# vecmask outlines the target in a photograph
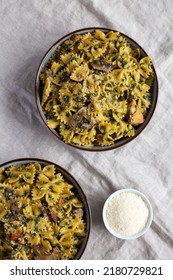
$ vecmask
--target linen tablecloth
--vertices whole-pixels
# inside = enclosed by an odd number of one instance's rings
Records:
[[[90,203],[92,215],[92,227],[89,241],[82,259],[162,259],[173,259],[173,124],[173,2],[169,0],[146,1],[132,0],[115,1],[107,0],[65,0],[41,0],[0,0],[0,163],[13,159],[27,157],[35,157],[50,160],[60,165],[69,171],[76,179],[82,187]],[[100,153],[81,151],[70,147],[62,143],[45,127],[36,107],[34,93],[34,82],[37,68],[43,55],[52,44],[62,36],[77,29],[94,26],[106,27],[117,30],[129,36],[138,42],[151,57],[159,79],[159,96],[156,110],[146,129],[132,142],[118,149]],[[131,187],[144,192],[151,202],[154,212],[154,218],[150,230],[141,238],[131,241],[125,241],[115,238],[105,229],[102,219],[102,207],[107,197],[115,190]]]

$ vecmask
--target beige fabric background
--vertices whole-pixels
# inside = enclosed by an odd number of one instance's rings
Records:
[[[0,0],[0,163],[13,159],[23,157],[37,157],[50,160],[64,167],[77,179],[87,196],[91,207],[93,222],[90,238],[87,248],[82,258],[89,259],[173,259],[173,119],[173,0],[147,0],[143,1],[135,0],[114,1],[108,0],[65,0],[49,0]],[[98,26],[116,29],[128,35],[138,42],[152,58],[157,71],[160,87],[157,108],[153,117],[148,126],[137,139],[123,147],[113,151],[98,153],[84,152],[70,148],[57,140],[44,125],[36,109],[34,94],[34,78],[39,63],[46,50],[60,37],[76,29],[92,26]],[[122,241],[111,236],[106,230],[102,221],[102,209],[105,199],[114,191],[125,187],[135,188],[145,193],[151,201],[154,211],[154,220],[151,228],[143,237],[133,241]]]

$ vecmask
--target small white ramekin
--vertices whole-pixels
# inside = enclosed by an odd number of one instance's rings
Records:
[[[153,218],[153,210],[150,202],[146,196],[144,194],[137,190],[128,188],[129,189],[123,189],[116,191],[110,195],[107,199],[104,204],[103,209],[102,215],[104,224],[107,230],[114,236],[121,239],[128,240],[132,240],[140,237],[145,234],[151,225]],[[125,193],[127,192],[134,193],[140,196],[146,204],[148,208],[149,211],[149,215],[148,220],[145,226],[142,231],[132,236],[125,236],[118,233],[112,229],[108,223],[106,214],[108,205],[112,198],[121,193]]]

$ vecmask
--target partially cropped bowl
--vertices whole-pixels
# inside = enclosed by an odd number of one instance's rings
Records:
[[[65,259],[68,259],[68,252],[73,244],[76,252],[72,259],[77,260],[81,258],[87,245],[90,233],[91,219],[90,207],[87,199],[81,187],[71,174],[63,168],[55,163],[46,160],[34,158],[23,158],[9,161],[0,165],[0,190],[3,207],[0,214],[0,220],[1,226],[8,227],[4,234],[6,234],[5,240],[5,259],[10,259],[12,254],[15,259],[27,259],[27,251],[29,257],[32,250],[36,251],[36,255],[29,259],[58,259],[59,252],[63,249]],[[34,187],[38,188],[37,184],[43,184],[47,182],[46,188],[39,185],[39,196],[44,188],[45,195],[34,200],[35,192]],[[30,175],[25,168],[30,165],[34,166],[35,172],[33,179],[33,183],[29,182]],[[53,189],[55,197],[55,202],[51,203]],[[63,178],[63,190],[60,185],[61,175]],[[74,199],[73,205],[70,207],[70,199]],[[76,218],[79,224],[72,224]],[[1,250],[0,259],[3,252],[3,241]],[[4,194],[7,201],[7,204],[3,199]],[[9,244],[14,247],[11,252]],[[14,171],[15,167],[19,168],[17,172]],[[45,193],[49,189],[48,197]],[[33,222],[35,223],[35,227],[32,229]],[[4,208],[7,213],[3,214]],[[6,184],[5,180],[11,182]],[[32,234],[31,241],[29,234]],[[26,176],[23,174],[26,170]],[[65,206],[64,200],[67,200]],[[20,230],[21,225],[24,228]],[[74,241],[77,243],[70,244]],[[71,226],[67,223],[72,223]],[[47,221],[45,225],[42,224]],[[10,223],[12,226],[10,230]],[[4,193],[2,194],[4,187]],[[47,242],[49,239],[49,245]]]
[[[104,204],[103,209],[102,215],[104,224],[107,230],[114,236],[120,239],[127,240],[133,240],[143,236],[149,229],[151,225],[153,218],[153,210],[151,204],[149,200],[145,194],[135,189],[123,189],[113,192],[106,200]]]
[[[72,141],[65,144],[72,146],[71,147],[89,151],[105,151],[117,148],[122,146],[128,143],[137,137],[144,129],[148,124],[154,112],[156,106],[158,95],[158,82],[156,72],[152,62],[153,78],[153,82],[150,89],[151,97],[151,104],[147,111],[143,122],[139,122],[139,124],[136,124],[133,135],[126,137],[126,133],[120,138],[116,136],[116,131],[112,134],[115,140],[110,145],[99,143],[99,146],[97,143],[98,141],[92,143],[92,145],[84,144],[77,144],[77,142],[73,143]],[[93,32],[97,30],[101,31],[106,34],[111,31],[118,32],[112,29],[96,27],[92,27],[90,28],[86,28],[74,31],[64,36],[54,43],[49,49],[44,56],[41,61],[36,75],[35,86],[35,90],[36,102],[38,110],[45,125],[49,128],[50,132],[54,134],[60,141],[65,142],[61,137],[59,128],[53,128],[48,125],[47,118],[41,104],[43,95],[43,85],[41,79],[40,81],[40,76],[42,72],[50,61],[50,58],[57,52],[58,52],[57,48],[61,46],[66,41],[71,38],[75,34],[82,35]],[[123,33],[118,33],[125,38],[132,48],[138,48],[141,54],[141,58],[148,56],[144,49],[136,42],[132,39]],[[64,74],[63,78],[64,80],[68,79],[68,75]],[[98,134],[98,126],[96,129]],[[85,139],[87,133],[84,136]],[[109,49],[106,50],[109,52]],[[101,129],[100,128],[99,134]],[[103,57],[104,60],[104,54]]]

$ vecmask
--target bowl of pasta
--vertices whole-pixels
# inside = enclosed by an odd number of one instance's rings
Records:
[[[8,259],[21,260],[64,260],[71,259],[75,260],[80,259],[87,245],[90,233],[91,217],[89,205],[86,197],[82,189],[75,179],[64,169],[58,165],[49,161],[40,159],[31,158],[29,159],[17,159],[0,165],[0,260]]]
[[[39,113],[45,124],[56,137],[63,142],[73,147],[84,150],[95,151],[103,151],[117,148],[131,141],[142,132],[149,122],[154,112],[156,106],[158,94],[158,82],[156,73],[151,59],[138,43],[124,34],[117,31],[104,28],[84,28],[70,33],[59,39],[47,52],[44,56],[39,66],[36,77],[35,88],[36,101]]]

